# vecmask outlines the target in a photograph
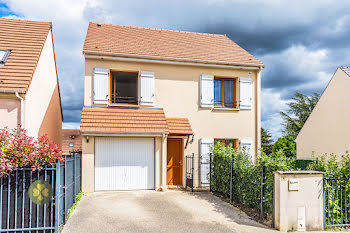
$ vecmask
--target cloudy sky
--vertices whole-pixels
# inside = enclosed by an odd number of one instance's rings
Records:
[[[82,52],[83,43],[89,21],[103,22],[117,24],[181,30],[200,32],[226,34],[234,41],[265,63],[266,67],[262,74],[262,126],[268,129],[276,139],[281,135],[281,119],[278,111],[286,110],[286,104],[296,90],[307,95],[313,92],[321,93],[338,66],[350,66],[350,2],[346,0],[231,0],[179,0],[175,1],[159,0],[58,0],[0,0],[0,16],[12,17],[53,22],[53,29],[64,116],[64,127],[78,127],[83,103],[83,92],[84,62]]]

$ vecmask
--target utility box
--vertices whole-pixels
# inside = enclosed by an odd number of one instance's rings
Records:
[[[274,173],[275,177],[274,184],[274,222],[275,228],[283,232],[292,231],[319,231],[324,229],[324,214],[323,203],[324,199],[323,186],[323,173],[316,171],[278,171]]]

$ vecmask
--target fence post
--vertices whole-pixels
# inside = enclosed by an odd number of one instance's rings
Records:
[[[210,192],[212,192],[212,182],[211,184],[212,180],[212,153],[210,153],[210,157],[209,168],[209,187],[210,185],[209,189],[210,187]]]
[[[56,176],[55,193],[55,233],[59,233],[59,205],[60,187],[60,161],[58,160],[56,164]]]
[[[234,158],[232,154],[231,159],[231,165],[230,174],[231,172],[230,177],[230,200],[232,203],[232,198],[233,200],[232,196],[233,182],[233,166]]]
[[[192,153],[192,193],[194,190],[194,153]]]
[[[326,199],[325,184],[325,176],[323,173],[323,230],[327,229],[326,228],[326,209],[325,211],[326,207]]]
[[[262,171],[261,175],[262,175],[261,180],[262,184],[261,182],[261,204],[260,219],[263,220],[264,216],[264,203],[265,187],[265,163],[263,160],[262,165]]]
[[[73,172],[73,204],[74,202],[75,196],[77,195],[76,186],[76,154],[74,151],[73,155],[74,157]]]

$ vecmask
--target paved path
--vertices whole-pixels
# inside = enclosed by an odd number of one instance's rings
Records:
[[[201,192],[192,194],[188,192],[170,190],[166,192],[145,191],[125,192],[101,192],[85,195],[82,199],[64,227],[62,233],[71,233],[82,232],[86,233],[93,232],[139,232],[143,233],[152,232],[164,232],[168,233],[175,232],[199,232],[197,233],[209,232],[213,233],[218,232],[277,232],[251,220],[242,212],[209,193]]]

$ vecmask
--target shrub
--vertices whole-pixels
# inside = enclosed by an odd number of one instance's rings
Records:
[[[232,191],[233,200],[239,203],[243,204],[243,206],[257,210],[260,210],[260,206],[262,174],[262,167],[265,162],[265,196],[264,200],[265,208],[264,213],[272,213],[273,188],[274,178],[273,171],[280,170],[294,170],[294,158],[290,158],[284,155],[281,151],[277,153],[275,157],[269,156],[262,153],[253,165],[248,154],[244,152],[241,153],[231,147],[225,147],[218,143],[212,149],[213,156],[212,161],[212,168],[211,187],[213,191],[221,194],[226,197],[229,197],[230,193],[231,161],[233,156],[233,168]]]
[[[48,165],[55,163],[57,159],[64,162],[64,158],[62,156],[62,151],[59,146],[60,145],[55,144],[45,136],[40,137],[37,139],[28,136],[26,131],[19,126],[11,131],[6,128],[0,130],[0,177],[11,172],[14,168],[29,167],[33,170],[40,170],[43,166]]]
[[[286,136],[279,138],[275,143],[273,149],[273,154],[275,154],[281,151],[283,152],[285,156],[290,157],[296,157],[296,148],[295,137],[293,136]]]

